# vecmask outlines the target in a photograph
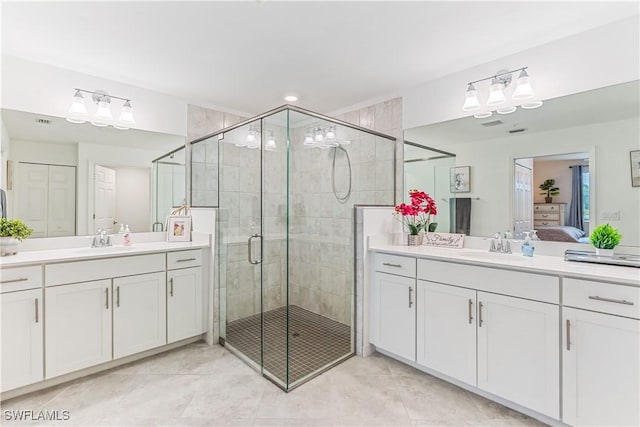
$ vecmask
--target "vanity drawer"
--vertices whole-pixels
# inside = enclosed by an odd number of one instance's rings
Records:
[[[172,252],[167,252],[167,268],[168,270],[198,266],[202,265],[202,249],[195,249],[193,250],[188,250]]]
[[[640,319],[640,287],[628,286],[579,279],[565,278],[563,281],[563,305],[568,306],[612,314]]]
[[[559,221],[560,219],[560,214],[558,213],[551,213],[538,212],[534,213],[534,220],[545,220],[550,221],[548,220],[555,221]]]
[[[493,268],[446,262],[420,259],[417,265],[417,278],[423,280],[469,288],[478,290],[523,298],[555,304],[559,304],[559,277]]]
[[[38,265],[34,266],[9,268],[3,268],[0,273],[0,293],[10,292],[37,288],[42,286],[42,266]]]
[[[157,272],[165,271],[165,252],[151,254],[128,256],[82,261],[77,261],[46,265],[45,268],[45,286],[53,286],[57,285],[90,281]]]
[[[416,258],[401,256],[377,253],[375,255],[375,271],[415,278],[416,276]]]

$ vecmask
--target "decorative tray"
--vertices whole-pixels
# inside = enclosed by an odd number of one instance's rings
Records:
[[[592,263],[632,267],[640,268],[640,255],[622,254],[615,254],[612,256],[598,256],[595,252],[591,251],[565,250],[564,261],[571,261]]]

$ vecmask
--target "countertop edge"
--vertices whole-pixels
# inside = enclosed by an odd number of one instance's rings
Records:
[[[454,257],[456,249],[449,249],[452,254],[420,252],[421,251],[428,251],[433,249],[425,246],[412,249],[406,246],[397,245],[371,245],[367,251],[385,253],[448,262],[471,265],[475,266],[549,275],[561,277],[600,281],[604,281],[629,286],[640,287],[640,269],[632,267],[614,266],[606,266],[574,262],[570,265],[564,265],[567,261],[560,257],[538,255],[527,261],[535,263],[534,259],[541,260],[555,264],[563,263],[564,269],[556,265],[545,266],[535,265],[516,265],[500,262],[499,257],[504,255],[496,254],[496,260]],[[594,268],[605,271],[598,272],[587,271]],[[634,271],[638,279],[630,278]],[[469,252],[475,249],[464,249]],[[439,248],[435,250],[443,250]],[[486,251],[476,250],[480,252]]]

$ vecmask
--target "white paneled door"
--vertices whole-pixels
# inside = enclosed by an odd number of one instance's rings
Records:
[[[72,166],[37,164],[20,162],[18,165],[15,196],[17,208],[16,216],[24,220],[27,225],[34,230],[33,237],[53,237],[72,236],[76,234],[76,168]]]
[[[94,231],[99,228],[105,230],[109,235],[114,233],[113,225],[117,223],[115,216],[116,208],[116,171],[112,169],[98,165],[94,165]]]
[[[530,168],[524,166],[517,163],[515,164],[514,197],[514,219],[515,235],[518,239],[524,237],[524,233],[533,229],[533,222],[532,218],[533,214],[532,172]]]

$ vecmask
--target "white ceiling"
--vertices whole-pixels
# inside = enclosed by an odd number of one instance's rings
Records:
[[[405,139],[422,145],[442,148],[454,144],[482,141],[511,136],[515,138],[523,132],[510,134],[508,130],[525,129],[525,133],[539,132],[625,119],[640,116],[640,82],[635,81],[548,100],[539,108],[531,110],[523,110],[519,108],[516,112],[506,115],[494,114],[488,119],[477,119],[472,116],[405,130]],[[482,125],[498,121],[502,123],[487,127]]]
[[[6,109],[1,109],[2,120],[12,141],[18,140],[58,143],[76,143],[80,142],[96,144],[102,144],[114,146],[133,147],[137,149],[157,151],[161,153],[168,152],[185,144],[184,136],[138,130],[134,129],[126,130],[119,130],[112,127],[96,127],[89,123],[77,124],[70,123],[63,118]],[[49,120],[49,124],[38,123],[38,119],[44,119]]]
[[[292,93],[300,97],[299,105],[326,114],[369,100],[397,94],[411,86],[580,32],[637,14],[637,2],[447,2],[281,2],[259,1],[209,2],[144,2],[2,2],[2,49],[3,53],[182,97],[193,103],[223,106],[231,110],[252,114],[264,111],[284,103],[282,96]]]

